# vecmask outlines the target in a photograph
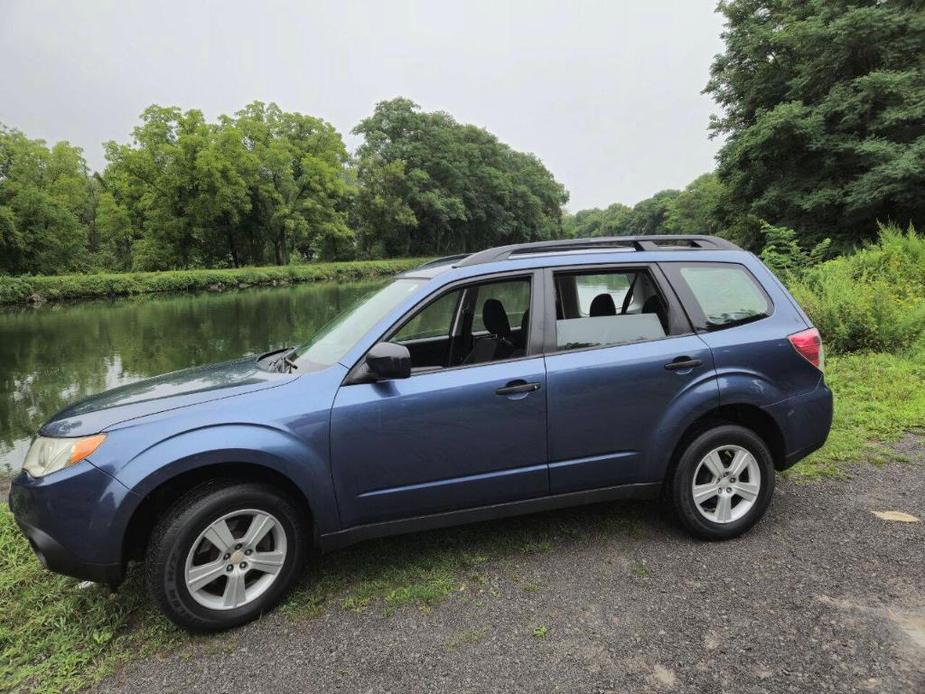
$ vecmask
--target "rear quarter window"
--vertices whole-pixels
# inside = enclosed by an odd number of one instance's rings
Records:
[[[705,264],[692,263],[679,265],[672,274],[681,281],[702,315],[700,327],[707,329],[719,329],[758,320],[769,315],[772,307],[767,295],[747,269],[741,265],[729,263]]]

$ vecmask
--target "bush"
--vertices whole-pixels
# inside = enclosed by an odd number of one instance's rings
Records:
[[[803,306],[821,333],[828,348],[838,353],[865,350],[895,352],[911,347],[925,336],[925,240],[912,229],[905,233],[894,227],[881,227],[879,241],[854,253],[821,263],[785,280],[799,303]]]
[[[126,273],[112,273],[48,276],[0,276],[0,304],[23,303],[32,300],[59,300],[122,296],[147,293],[198,290],[220,290],[251,286],[261,286],[331,280],[346,281],[396,274],[421,264],[422,259],[393,259],[384,260],[296,265],[228,269]]]

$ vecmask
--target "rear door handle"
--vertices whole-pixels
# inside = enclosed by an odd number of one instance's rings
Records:
[[[701,366],[703,362],[699,359],[694,359],[687,357],[679,357],[664,365],[664,368],[668,370],[681,370],[690,369]]]
[[[534,382],[530,383],[522,381],[514,381],[509,383],[505,386],[497,389],[495,393],[500,396],[504,396],[531,393],[540,389],[540,383]]]

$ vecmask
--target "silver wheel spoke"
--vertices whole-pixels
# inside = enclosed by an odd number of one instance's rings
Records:
[[[716,484],[711,482],[706,484],[699,485],[695,485],[693,489],[693,495],[695,503],[699,505],[708,500],[714,497],[718,494],[720,487]]]
[[[247,600],[246,596],[245,573],[236,571],[228,575],[228,580],[222,597],[223,605],[227,608],[232,608],[244,604]]]
[[[192,567],[187,574],[187,586],[191,592],[198,591],[221,576],[225,574],[225,570],[226,562],[219,558],[218,560],[203,565]]]
[[[718,451],[713,451],[703,459],[703,463],[712,474],[715,479],[721,478],[725,472],[725,469],[719,455]]]
[[[693,501],[701,516],[714,523],[726,524],[738,521],[751,512],[760,494],[762,477],[760,465],[754,454],[744,447],[736,444],[725,444],[714,448],[701,459],[694,471],[690,489]],[[728,461],[729,467],[725,467],[724,461]]]
[[[740,449],[735,454],[731,463],[729,471],[732,477],[739,476],[744,469],[753,459],[750,453],[744,450]]]
[[[731,485],[734,493],[738,494],[744,501],[753,502],[757,498],[759,491],[759,484],[741,482],[737,482]]]
[[[228,610],[242,607],[259,599],[276,581],[288,556],[288,538],[285,529],[278,519],[265,510],[250,508],[243,508],[229,512],[214,520],[203,530],[189,548],[185,562],[184,577],[190,596],[199,604],[211,610]],[[217,549],[218,557],[203,564],[196,564],[205,556],[214,557]],[[232,527],[237,532],[246,527],[246,531],[240,539],[234,538]],[[224,583],[217,580],[223,576],[227,579]],[[256,551],[259,544],[266,551]]]
[[[235,540],[225,520],[221,519],[210,526],[205,533],[205,538],[209,540],[220,552],[227,553],[234,550]]]
[[[249,567],[262,572],[275,575],[280,571],[285,560],[285,554],[281,552],[260,552],[252,554],[249,558]]]
[[[269,516],[264,514],[258,514],[253,517],[245,537],[241,541],[244,547],[249,548],[255,548],[266,535],[266,534],[272,530],[275,525],[275,521]]]

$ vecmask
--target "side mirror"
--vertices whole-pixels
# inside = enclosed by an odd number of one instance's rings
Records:
[[[409,377],[411,372],[411,356],[409,351],[404,345],[388,342],[379,342],[370,349],[366,356],[365,362],[371,374],[375,376],[377,380],[402,379]]]

